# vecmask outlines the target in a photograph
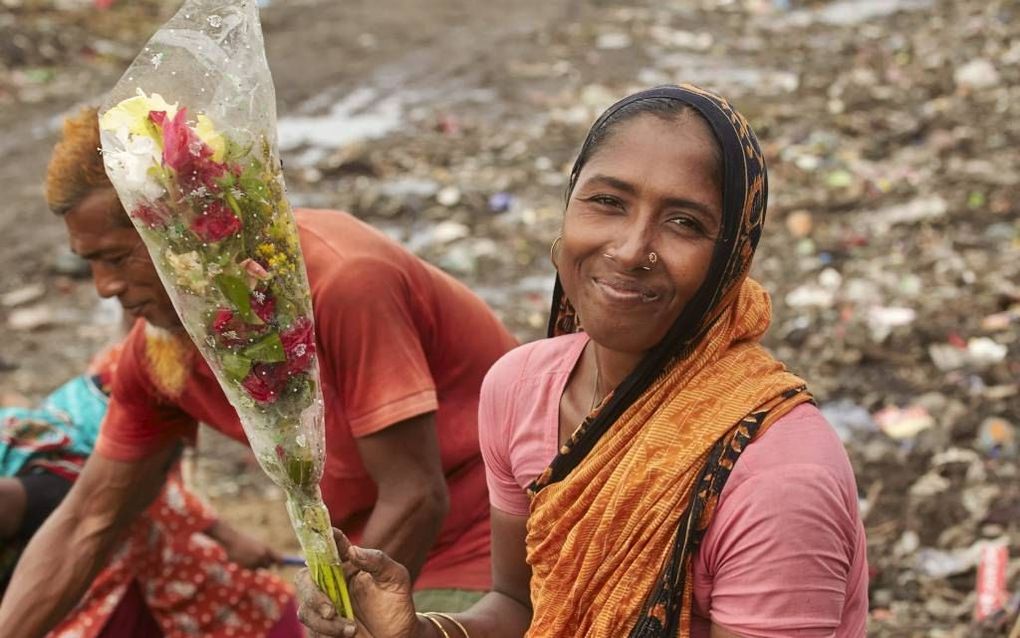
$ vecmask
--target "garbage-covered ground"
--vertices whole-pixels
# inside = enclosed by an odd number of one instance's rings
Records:
[[[523,340],[541,337],[551,284],[548,247],[557,230],[568,166],[593,117],[614,99],[640,86],[687,80],[719,90],[750,117],[766,148],[771,180],[770,220],[755,271],[773,294],[776,318],[767,345],[808,380],[822,408],[844,439],[857,472],[872,569],[870,633],[875,636],[1007,636],[1020,608],[1020,214],[1020,4],[1006,0],[672,0],[519,0],[510,4],[451,0],[274,0],[262,12],[279,99],[280,138],[292,200],[296,205],[343,208],[356,213],[463,280],[485,297]],[[63,111],[102,94],[176,3],[133,1],[101,9],[80,0],[3,0],[0,4],[0,193],[0,326],[0,389],[6,401],[37,398],[76,370],[115,332],[117,304],[97,302],[82,265],[65,253],[62,225],[44,210],[40,178]],[[232,517],[283,545],[293,546],[279,498],[238,447],[209,435],[199,443],[198,486]],[[975,611],[991,615],[976,626]]]

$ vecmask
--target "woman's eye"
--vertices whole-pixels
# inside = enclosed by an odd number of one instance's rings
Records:
[[[590,202],[606,207],[616,208],[620,208],[621,204],[619,200],[613,197],[604,195],[598,195],[588,198]]]
[[[701,233],[705,232],[702,226],[696,219],[684,216],[679,217],[670,218],[669,223],[683,229],[689,229]]]

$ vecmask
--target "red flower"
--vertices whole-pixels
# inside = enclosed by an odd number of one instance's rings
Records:
[[[207,205],[203,213],[196,217],[191,225],[191,230],[201,239],[206,242],[217,242],[234,235],[242,228],[241,220],[223,203],[219,201],[213,201]]]
[[[261,325],[255,325],[247,322],[235,311],[224,308],[218,309],[212,318],[211,329],[221,344],[232,347],[237,346],[251,345],[256,340],[265,335],[270,327],[268,324],[272,321],[275,311],[275,300],[266,293],[261,293],[261,302],[259,292],[251,297],[251,307],[254,314],[265,323]]]
[[[229,329],[234,316],[233,311],[221,308],[217,312],[214,318],[212,327],[214,332],[221,335]]]
[[[262,292],[252,295],[251,302],[251,306],[254,313],[263,321],[269,323],[272,319],[275,312],[275,299],[267,292]]]
[[[314,358],[315,352],[315,341],[312,321],[305,317],[300,317],[291,326],[280,334],[287,360],[285,365],[288,372],[292,374],[303,372],[309,368]]]
[[[166,120],[166,111],[149,111],[149,118],[153,123],[162,128]]]
[[[249,344],[254,333],[250,327],[233,310],[222,308],[217,310],[213,318],[211,328],[220,344],[228,347],[243,346]]]
[[[314,359],[315,349],[314,335],[312,322],[306,316],[296,320],[292,326],[280,334],[287,361],[280,363],[256,363],[242,383],[248,394],[259,403],[271,404],[277,401],[291,376],[306,371],[311,365]]]
[[[135,209],[131,211],[130,216],[140,221],[151,229],[162,229],[166,227],[172,214],[172,212],[157,204],[140,203]]]
[[[162,129],[163,137],[163,164],[176,172],[178,180],[185,189],[189,193],[203,186],[211,190],[217,189],[217,181],[228,170],[224,164],[212,160],[213,151],[186,123],[186,108],[181,108],[171,120],[167,120],[166,113],[162,111],[153,111],[149,113],[150,120]]]
[[[286,383],[288,376],[283,365],[273,364],[257,363],[252,368],[247,377],[242,381],[242,385],[251,397],[260,403],[271,404],[277,401]]]

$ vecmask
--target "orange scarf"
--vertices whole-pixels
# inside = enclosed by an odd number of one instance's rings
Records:
[[[699,538],[710,521],[719,494],[703,476],[713,448],[725,450],[721,456],[711,454],[715,470],[728,473],[745,443],[810,396],[803,391],[804,381],[784,370],[757,342],[770,323],[771,304],[767,293],[754,280],[744,279],[736,296],[690,355],[670,369],[621,415],[576,468],[560,481],[546,485],[534,496],[528,521],[527,560],[533,571],[531,586],[534,615],[528,637],[616,638],[628,635],[641,619],[664,623],[665,610],[660,603],[647,606],[673,552],[680,551],[681,599],[680,636],[689,636],[692,593],[690,559]],[[696,497],[702,499],[700,515],[690,514],[688,507]],[[684,526],[684,515],[697,518]]]

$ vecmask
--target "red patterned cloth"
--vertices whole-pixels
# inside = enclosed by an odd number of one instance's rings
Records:
[[[185,488],[176,466],[170,473],[161,494],[131,528],[105,568],[99,574],[78,606],[49,634],[50,638],[94,638],[111,635],[154,635],[150,629],[155,624],[166,638],[213,638],[244,637],[299,638],[303,635],[296,617],[292,590],[288,584],[268,571],[246,569],[228,560],[225,548],[203,533],[216,521],[215,513],[203,500]],[[119,344],[99,354],[90,366],[89,373],[97,376],[98,385],[105,390],[118,364],[123,346]],[[109,621],[113,625],[131,625],[133,630],[120,631],[106,626]]]
[[[106,567],[98,576],[81,602],[51,634],[51,638],[96,638],[133,583],[137,582],[149,610],[166,638],[206,637],[213,638],[267,636],[286,611],[293,613],[291,588],[283,580],[264,570],[248,570],[229,561],[224,548],[203,533],[215,520],[214,513],[203,501],[183,487],[177,471],[171,474],[161,495],[135,524]]]

